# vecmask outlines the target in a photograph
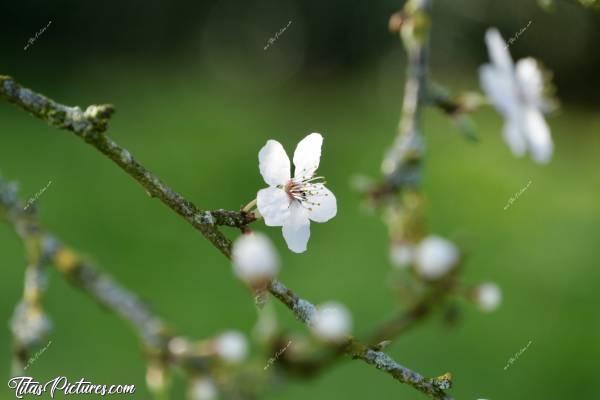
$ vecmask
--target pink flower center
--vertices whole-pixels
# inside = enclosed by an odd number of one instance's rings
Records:
[[[323,192],[325,182],[323,177],[312,177],[310,178],[292,178],[283,188],[284,190],[292,201],[298,201],[303,206],[311,210],[313,206],[319,206],[322,204],[310,200],[319,195],[327,196],[329,194]]]

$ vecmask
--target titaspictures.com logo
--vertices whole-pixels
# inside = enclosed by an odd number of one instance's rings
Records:
[[[78,381],[74,382],[69,382],[66,376],[57,377],[45,383],[41,383],[28,376],[12,377],[8,382],[8,387],[15,391],[16,398],[22,399],[31,396],[41,396],[48,393],[52,399],[59,392],[65,395],[75,395],[92,394],[102,396],[121,394],[134,394],[136,389],[134,385],[110,385],[94,384],[82,378]]]

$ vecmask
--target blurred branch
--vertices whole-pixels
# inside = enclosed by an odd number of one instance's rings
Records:
[[[368,341],[369,345],[375,345],[384,341],[394,339],[416,325],[418,322],[422,321],[434,311],[436,307],[440,305],[447,295],[451,292],[454,287],[454,281],[451,277],[436,285],[415,304],[406,311],[401,313],[383,324],[371,335]]]
[[[188,352],[178,353],[169,347],[171,340],[177,336],[168,328],[167,324],[133,293],[121,285],[107,274],[102,272],[72,250],[61,244],[59,240],[52,235],[44,231],[35,218],[35,213],[32,208],[25,210],[23,202],[18,199],[16,185],[6,182],[0,176],[0,218],[12,225],[25,243],[30,258],[25,287],[24,303],[27,307],[19,312],[36,312],[39,316],[41,295],[45,279],[40,275],[43,262],[51,262],[69,283],[81,290],[99,304],[132,325],[143,343],[148,356],[154,360],[159,360],[165,364],[173,362],[189,371],[205,372],[212,361],[209,357]],[[44,331],[40,329],[33,329],[30,323],[18,330],[23,334],[17,335],[18,343],[31,344],[34,339],[38,341]]]
[[[72,131],[81,138],[111,159],[145,188],[151,196],[157,197],[166,205],[203,233],[206,238],[228,258],[230,258],[231,242],[217,229],[218,222],[224,225],[237,226],[236,222],[254,219],[254,215],[247,213],[238,215],[234,212],[214,211],[201,211],[191,202],[168,187],[157,177],[132,158],[130,153],[102,133],[106,125],[90,122],[85,129],[75,129],[75,125],[66,123],[55,125]],[[100,279],[89,266],[83,269],[81,262],[76,258],[77,262],[71,261],[59,268],[89,293],[121,315],[122,311],[127,311],[126,315],[134,326],[141,328],[151,328],[150,333],[160,333],[161,329],[154,326],[151,314],[147,314],[140,308],[141,314],[133,316],[129,312],[129,303],[125,303],[125,309],[120,309],[121,302],[113,302],[105,296],[109,293],[118,294],[117,299],[126,292],[122,288],[111,285],[112,281],[107,279]],[[435,386],[432,381],[396,363],[385,354],[374,351],[350,338],[345,352],[353,358],[362,360],[386,372],[399,381],[410,385],[435,399],[449,399],[442,390]],[[0,77],[0,94],[40,118],[52,123],[48,116],[53,114],[48,109],[61,110],[65,107],[27,89],[23,89],[9,77]],[[309,324],[316,307],[298,296],[279,281],[274,280],[269,283],[269,291],[292,311],[304,324]],[[30,98],[39,99],[46,105],[41,113],[38,108],[30,106]],[[134,298],[128,298],[133,304],[137,304]],[[141,335],[145,338],[146,331],[142,329]],[[161,336],[150,336],[160,341]],[[102,281],[101,287],[96,286]]]
[[[405,184],[416,185],[420,180],[420,163],[424,150],[420,127],[421,110],[425,100],[428,68],[428,53],[431,0],[409,0],[406,4],[403,11],[392,16],[392,20],[399,22],[390,21],[390,28],[394,31],[399,31],[407,52],[408,62],[401,117],[398,130],[398,136],[383,160],[382,167],[386,183],[396,189]],[[398,15],[404,16],[400,19]]]
[[[51,323],[43,308],[42,300],[47,284],[46,258],[43,253],[41,244],[38,237],[29,233],[33,227],[26,223],[16,225],[16,230],[24,242],[26,249],[28,266],[25,271],[23,299],[16,306],[10,325],[14,338],[14,353],[12,369],[13,376],[19,376],[29,367],[28,356],[33,347],[40,344],[47,337],[51,327]]]

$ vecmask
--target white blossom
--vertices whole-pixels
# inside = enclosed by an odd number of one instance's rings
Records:
[[[499,306],[501,302],[502,298],[502,294],[500,288],[494,283],[483,283],[477,287],[476,292],[476,299],[477,303],[482,311],[489,312],[496,310]]]
[[[333,302],[328,302],[318,307],[315,315],[311,320],[310,327],[315,336],[325,341],[332,342],[338,342],[342,340],[350,333],[352,326],[352,320],[350,312],[341,304]]]
[[[215,339],[215,350],[218,356],[224,360],[231,363],[239,363],[247,356],[248,350],[248,344],[246,338],[242,333],[235,331],[227,331]]]
[[[279,259],[276,250],[269,239],[264,235],[260,233],[253,233],[243,235],[234,242],[232,249],[232,256],[234,272],[237,277],[250,284],[259,283],[270,279],[276,275],[279,269]]]
[[[456,246],[451,242],[438,236],[432,235],[422,240],[417,247],[415,253],[415,266],[418,273],[425,278],[430,279],[439,279],[448,273],[451,269],[455,267],[459,260],[460,255]]]
[[[544,82],[541,72],[534,58],[525,58],[514,64],[506,45],[497,29],[488,29],[485,38],[491,60],[490,64],[483,65],[480,69],[480,81],[483,89],[505,121],[503,132],[504,138],[513,153],[517,156],[523,156],[528,150],[535,162],[546,163],[551,159],[553,151],[553,144],[549,128],[542,114],[550,110],[550,102],[543,97]]]
[[[190,399],[195,400],[213,400],[217,399],[218,395],[218,390],[215,384],[212,379],[208,378],[196,378],[190,386],[190,391],[189,395]]]
[[[319,133],[311,133],[298,143],[293,158],[295,168],[294,177],[291,176],[289,159],[282,145],[274,140],[269,140],[259,153],[259,168],[262,176],[269,187],[259,191],[257,195],[257,206],[267,226],[282,226],[283,235],[290,250],[297,253],[305,252],[310,235],[310,221],[319,222],[326,222],[335,216],[337,212],[336,198],[330,190],[325,187],[324,177],[314,176],[320,161],[323,138]]]

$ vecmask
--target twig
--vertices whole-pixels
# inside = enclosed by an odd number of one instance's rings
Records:
[[[15,184],[7,184],[0,178],[0,216],[15,221],[14,226],[18,235],[23,241],[25,245],[28,264],[25,273],[23,298],[17,305],[11,321],[11,328],[14,338],[14,353],[12,371],[15,376],[23,372],[27,365],[28,353],[31,348],[42,341],[49,332],[51,324],[43,309],[42,300],[47,284],[45,265],[49,260],[44,252],[40,240],[36,235],[37,229],[31,218],[32,213],[24,211],[22,204],[18,202],[16,195],[17,189]],[[18,222],[14,219],[16,215],[22,215]]]
[[[420,120],[421,110],[426,98],[429,32],[431,0],[409,0],[405,7],[406,19],[400,28],[401,36],[403,38],[408,57],[408,63],[401,117],[397,137],[394,143],[383,160],[382,167],[386,182],[394,188],[398,188],[403,185],[415,186],[420,180],[420,165],[424,150],[423,140],[420,130]]]
[[[376,329],[374,333],[369,338],[368,343],[373,346],[385,340],[391,340],[397,337],[416,325],[419,322],[425,319],[434,310],[441,304],[454,287],[454,279],[450,279],[441,282],[429,292],[422,297],[417,303],[404,312],[399,314],[395,317],[386,322]]]
[[[61,244],[59,240],[45,231],[37,222],[33,212],[24,210],[23,204],[17,197],[16,185],[9,184],[0,177],[0,217],[13,226],[28,246],[32,243],[37,244],[37,252],[28,249],[28,254],[37,254],[36,259],[45,262],[51,262],[62,275],[74,286],[81,290],[106,309],[111,311],[132,325],[143,343],[149,357],[160,360],[165,363],[174,363],[197,372],[205,372],[211,363],[211,358],[190,353],[186,354],[174,353],[168,344],[176,335],[167,324],[133,293],[122,286],[107,274],[100,271],[72,250]],[[34,306],[38,305],[43,285],[40,281],[38,263],[30,263],[24,299]],[[28,343],[32,341],[20,339],[20,342]],[[32,335],[31,330],[26,330],[25,334]]]
[[[168,187],[157,177],[132,158],[130,153],[102,133],[106,127],[106,120],[102,123],[97,123],[93,115],[89,114],[86,129],[75,129],[75,125],[63,119],[59,127],[71,130],[78,136],[107,156],[142,185],[151,196],[156,196],[166,205],[203,233],[203,235],[229,259],[231,250],[231,242],[218,230],[216,217],[209,211],[201,211],[191,202]],[[51,121],[52,110],[61,110],[68,108],[20,86],[9,77],[0,76],[0,94],[30,112],[42,120]],[[397,364],[382,364],[367,351],[367,347],[351,339],[346,353],[354,358],[358,358],[383,370],[401,382],[409,384],[424,393],[436,399],[449,399],[442,390],[431,391],[431,384],[427,384],[428,380],[413,372],[407,376],[398,372],[406,370]],[[289,308],[304,323],[309,324],[316,307],[311,303],[299,297],[279,281],[273,280],[269,286],[269,291]],[[38,99],[45,104],[44,112],[40,112],[30,106],[32,98]],[[233,224],[233,220],[224,217],[225,213],[218,213]],[[414,380],[410,377],[421,377]],[[385,361],[390,360],[386,355]]]
[[[434,380],[425,378],[419,374],[401,365],[396,362],[383,352],[377,351],[350,337],[340,346],[335,354],[342,353],[350,356],[354,359],[359,359],[389,374],[395,379],[401,382],[409,385],[435,399],[446,400],[451,400],[451,397],[447,396],[442,389],[436,386]],[[292,311],[296,317],[307,325],[310,326],[316,312],[316,307],[308,301],[299,297],[282,283],[274,279],[269,286],[269,291]]]
[[[147,193],[152,197],[156,197],[200,231],[210,242],[229,258],[231,243],[216,227],[222,225],[242,227],[254,220],[254,214],[222,210],[212,211],[205,211],[198,208],[192,203],[166,185],[157,177],[136,161],[130,153],[115,142],[102,133],[107,129],[108,120],[115,110],[112,105],[91,105],[83,113],[79,107],[71,107],[60,104],[42,95],[23,87],[7,76],[0,76],[0,95],[35,116],[47,122],[53,126],[71,131],[111,159],[146,189]]]
[[[430,315],[442,302],[454,287],[454,279],[450,279],[441,282],[428,292],[415,304],[407,310],[402,312],[379,326],[374,331],[365,341],[370,349],[377,349],[382,347],[382,343],[387,344],[408,330],[414,327]],[[280,365],[290,372],[304,376],[313,376],[340,360],[341,356],[345,355],[346,345],[331,348],[327,354],[299,359],[285,360]]]
[[[25,271],[23,299],[16,305],[11,324],[14,339],[14,353],[12,369],[13,376],[19,376],[28,366],[28,355],[31,348],[40,343],[47,337],[51,327],[51,321],[44,311],[42,301],[43,295],[46,289],[47,281],[46,261],[39,240],[35,237],[29,236],[25,231],[27,227],[22,225],[16,228],[25,243],[28,261],[28,265]]]

